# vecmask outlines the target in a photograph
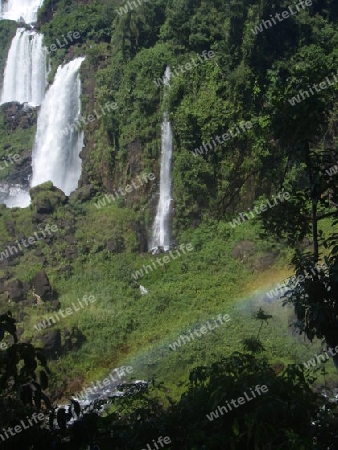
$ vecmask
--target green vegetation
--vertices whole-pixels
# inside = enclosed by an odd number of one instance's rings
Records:
[[[87,338],[81,349],[49,364],[56,373],[72,373],[65,394],[74,394],[72,381],[85,380],[85,384],[105,376],[108,371],[127,363],[134,367],[134,376],[145,380],[154,375],[163,380],[176,392],[176,386],[196,364],[210,364],[216,359],[236,351],[244,339],[256,334],[257,324],[251,314],[261,304],[273,314],[275,325],[263,326],[261,339],[272,363],[285,365],[294,362],[303,364],[319,351],[319,344],[313,347],[299,339],[299,344],[288,331],[292,311],[281,307],[280,301],[270,305],[262,301],[265,291],[284,279],[290,272],[286,264],[291,255],[284,245],[273,240],[258,240],[259,227],[248,222],[230,232],[229,225],[221,222],[211,221],[195,230],[188,230],[180,236],[180,243],[192,243],[194,251],[157,269],[138,280],[150,292],[143,296],[133,283],[132,273],[155,260],[157,256],[135,255],[136,242],[133,227],[135,218],[130,210],[112,204],[101,209],[99,215],[93,203],[87,203],[83,208],[74,228],[79,256],[72,265],[73,275],[61,276],[66,246],[62,240],[62,229],[60,225],[52,248],[42,240],[24,253],[16,267],[15,278],[29,282],[43,266],[33,252],[37,245],[48,260],[47,273],[53,287],[58,294],[62,310],[70,306],[85,295],[93,294],[97,299],[95,303],[57,323],[51,329],[78,327]],[[186,334],[221,313],[231,315],[231,322],[175,351],[170,350],[169,345],[178,340],[181,334]],[[51,313],[46,304],[22,308],[28,315],[17,325],[23,332],[23,337],[41,345],[41,336],[34,329],[35,325]],[[27,211],[17,209],[14,217],[24,236],[32,236],[34,230],[27,219]],[[272,250],[279,254],[279,262],[263,271],[258,264],[262,256]],[[72,215],[59,205],[46,223],[52,224],[71,219]],[[251,254],[239,253],[235,259],[232,255],[233,248],[249,240],[256,246]],[[115,254],[108,251],[108,241],[123,242],[122,253]],[[334,375],[334,367],[330,365],[327,381],[332,382]],[[34,203],[43,198],[43,191],[34,197]],[[56,376],[55,384],[63,385],[62,377]],[[3,213],[13,216],[14,210]],[[15,309],[14,301],[7,306]],[[52,195],[46,190],[49,200]]]
[[[57,0],[43,3],[38,22],[48,47],[70,31],[80,31],[81,39],[51,54],[51,82],[58,65],[79,55],[87,55],[81,69],[83,118],[108,102],[117,102],[118,108],[85,127],[81,188],[68,198],[48,183],[32,190],[32,205],[26,209],[0,208],[0,252],[21,236],[32,236],[42,224],[57,224],[59,232],[1,263],[0,312],[13,311],[22,341],[40,347],[60,330],[60,348],[51,355],[48,394],[55,401],[63,400],[122,364],[134,367],[129,383],[136,379],[152,380],[153,387],[126,385],[127,396],[115,400],[103,419],[86,416],[93,434],[70,432],[73,445],[82,450],[97,438],[101,448],[141,448],[159,435],[172,437],[171,449],[302,449],[325,450],[337,444],[335,405],[326,405],[313,389],[335,386],[336,372],[333,362],[323,363],[306,373],[303,365],[323,348],[322,338],[333,348],[338,344],[338,305],[337,177],[328,177],[325,170],[337,163],[337,85],[328,87],[292,107],[289,99],[331,75],[337,65],[338,7],[334,0],[313,0],[313,6],[256,35],[251,30],[270,14],[288,9],[289,3],[283,0],[276,7],[265,0],[152,0],[119,16],[116,1]],[[144,252],[154,213],[154,200],[159,184],[159,164],[161,148],[161,118],[168,108],[174,136],[173,184],[175,241],[192,244],[194,251],[148,273],[135,282],[132,273],[155,261],[158,256]],[[228,398],[236,398],[254,384],[268,384],[269,395],[231,415],[209,423],[206,416]],[[0,113],[0,158],[8,148],[22,155],[32,144],[34,127],[9,132],[4,111]],[[156,183],[99,209],[94,204],[103,195],[125,184],[142,172],[156,172]],[[278,299],[268,302],[264,293],[293,273],[299,275],[324,259],[329,268],[299,283],[294,290],[284,295],[285,308]],[[216,57],[172,78],[169,99],[163,102],[163,90],[153,82],[163,76],[166,66],[183,66],[203,51],[213,51]],[[232,229],[229,223],[240,211],[247,211],[280,191],[289,191],[291,199]],[[34,326],[58,310],[57,300],[63,311],[85,295],[94,295],[97,301],[37,333]],[[230,314],[230,322],[172,351],[169,346],[218,315]],[[243,121],[251,121],[252,129],[224,142],[197,158],[191,152]],[[33,301],[34,279],[43,271],[47,275],[53,291],[53,300]],[[62,408],[57,420],[62,431],[53,433],[54,439],[66,440],[66,412]],[[0,23],[0,37],[6,37],[6,49],[14,32],[13,24]],[[288,325],[297,322],[301,335]],[[138,282],[149,291],[142,296]],[[9,292],[18,293],[20,300],[11,298]],[[3,416],[1,426],[8,424]]]

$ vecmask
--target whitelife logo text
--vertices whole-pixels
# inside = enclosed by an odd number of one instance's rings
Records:
[[[281,201],[279,202],[284,202],[284,200],[289,200],[291,195],[287,192],[279,192],[277,196],[275,197],[276,196],[273,196],[274,202],[274,204],[270,204],[269,200],[266,200],[267,206],[264,201],[259,206],[256,206],[253,208],[257,215],[261,213],[261,212],[265,212],[268,208],[272,208],[278,204],[277,198],[276,197]],[[248,208],[248,211],[250,211],[251,217],[249,217],[249,213],[239,213],[239,220],[235,219],[231,220],[233,221],[229,223],[233,229],[234,228],[239,225],[245,222],[245,220],[249,220],[251,218],[255,218],[255,215],[251,209],[252,208]],[[246,219],[243,217],[246,216]]]
[[[134,272],[131,276],[133,277],[135,281],[144,276],[144,274],[148,274],[148,270],[149,268],[151,273],[154,269],[158,268],[158,265],[157,267],[154,261],[152,262],[153,266],[152,268],[150,265],[143,265],[143,268]],[[166,255],[161,258],[156,258],[156,262],[161,266],[170,262],[170,258]],[[185,247],[189,252],[193,250],[192,243],[187,243],[189,244],[181,244],[179,247],[183,254],[187,253],[186,252],[184,248]],[[171,250],[168,253],[172,259],[177,259],[181,255],[178,249],[176,249],[177,257],[174,256]]]
[[[325,356],[322,355],[324,354],[316,354],[314,359],[313,358],[306,363],[305,362],[303,363],[307,370],[311,368],[311,366],[314,367],[318,364],[322,362],[325,362]],[[329,352],[332,357],[337,355],[338,353],[338,346],[337,346],[333,349],[337,352],[334,352],[332,348],[328,348],[326,352],[325,350],[326,360],[328,360],[330,358],[327,352]],[[317,363],[316,361],[315,358],[317,359]],[[320,360],[322,357],[322,361]]]
[[[171,70],[171,74],[172,78],[173,78],[179,75],[178,70],[179,69],[181,73],[182,74],[189,70],[193,70],[193,67],[197,67],[201,64],[202,64],[210,58],[211,59],[215,57],[215,53],[213,51],[209,51],[203,50],[205,51],[202,51],[201,55],[197,54],[198,59],[197,63],[195,63],[195,59],[191,58],[193,65],[189,62],[184,65],[178,65],[178,67],[173,66]],[[165,85],[166,78],[165,74],[163,77],[153,81],[157,87],[159,87],[162,85],[160,84]],[[203,56],[204,60],[200,57],[201,56]],[[186,70],[183,69],[185,68]]]
[[[47,233],[48,233],[50,237],[52,232],[54,233],[59,230],[58,229],[57,225],[53,225],[51,226],[47,224],[44,231],[40,229],[38,232],[34,232],[35,237],[31,236],[25,239],[21,239],[20,244],[18,240],[16,241],[17,245],[10,246],[10,245],[7,246],[7,250],[0,252],[0,258],[1,262],[4,258],[8,258],[9,256],[14,254],[14,250],[16,255],[17,254],[21,251],[23,250],[21,246],[22,245],[26,248],[35,243],[36,240],[41,240],[45,238]],[[44,236],[40,237],[38,236],[38,233],[40,233]]]
[[[312,87],[308,86],[308,90],[300,91],[300,93],[290,99],[288,99],[288,102],[293,106],[300,103],[306,99],[307,98],[309,98],[317,93],[321,92],[321,90],[324,90],[331,86],[335,85],[338,81],[337,77],[338,73],[338,71],[336,74],[332,73],[333,79],[331,83],[329,77],[325,77],[325,81],[323,81],[318,84],[313,84]]]
[[[205,416],[211,421],[220,417],[219,414],[220,412],[223,417],[225,410],[225,414],[232,410],[232,407],[230,405],[228,401],[226,401],[226,406],[218,406],[216,410]],[[231,404],[236,408],[256,398],[256,395],[252,389],[250,387],[250,392],[252,396],[252,398],[249,397],[246,392],[243,393],[244,397],[241,397],[237,398],[238,405],[237,403],[236,405],[236,400],[232,399],[230,401]],[[255,386],[255,390],[258,395],[262,395],[262,393],[267,393],[269,388],[265,385],[260,386],[260,385]]]
[[[310,267],[309,270],[311,270],[312,274],[304,270],[303,273],[298,275],[297,277],[293,276],[288,279],[282,284],[278,283],[276,288],[271,290],[272,291],[267,292],[267,296],[271,299],[281,296],[287,292],[296,288],[296,286],[305,281],[305,279],[311,279],[315,276],[318,276],[318,273],[322,270],[327,270],[328,268],[327,263],[316,263],[314,267]]]
[[[223,321],[228,323],[231,319],[229,315],[227,314],[223,316],[220,313],[215,320],[214,316],[212,319],[214,322],[214,327],[212,327],[212,324],[207,321],[206,324],[196,329],[191,332],[190,328],[188,331],[190,338],[186,335],[180,335],[179,340],[175,341],[171,344],[169,346],[171,350],[176,351],[176,349],[181,347],[181,342],[182,342],[184,346],[187,342],[190,342],[190,339],[194,340],[194,336],[193,333],[198,337],[200,337],[205,334],[206,334],[210,331],[212,331],[219,327],[217,320],[219,321],[220,325],[224,325]]]
[[[295,15],[303,9],[304,10],[306,6],[308,7],[312,5],[312,0],[306,0],[304,1],[300,0],[298,4],[294,5],[297,10],[298,11],[294,11],[290,5],[287,10],[285,10],[281,13],[277,13],[275,14],[275,18],[280,22],[281,22],[285,19],[287,19],[291,16]],[[260,32],[263,32],[263,25],[265,29],[271,28],[278,23],[270,13],[270,19],[272,20],[262,20],[260,25],[256,25],[254,29],[251,29],[252,33],[256,35]]]
[[[137,190],[138,189],[146,183],[148,183],[148,180],[152,181],[156,179],[155,174],[151,173],[147,174],[145,173],[140,176],[137,176],[137,178],[140,183],[139,185],[133,180],[132,179],[131,184],[132,185],[128,184],[123,188],[119,188],[116,190],[114,190],[115,197],[113,194],[106,194],[104,198],[99,199],[97,203],[94,203],[96,208],[99,209],[102,207],[106,206],[106,199],[109,205],[110,204],[112,199],[114,202],[118,197],[125,196],[127,192],[128,193],[132,192],[133,189]],[[117,191],[121,193],[117,193],[117,192]]]
[[[54,316],[52,315],[48,317],[47,317],[36,325],[34,326],[35,330],[39,332],[40,331],[54,324],[56,324],[56,319],[59,323],[60,320],[59,313],[63,319],[64,318],[68,316],[73,314],[73,310],[75,312],[79,311],[84,308],[83,303],[84,303],[87,307],[89,303],[93,303],[97,300],[96,299],[94,295],[90,295],[87,301],[87,295],[84,295],[82,299],[82,303],[79,298],[78,300],[78,304],[79,308],[77,308],[73,301],[72,306],[72,307],[69,307],[65,308],[65,313],[61,308],[58,312],[54,312]],[[72,309],[73,306],[74,310]]]
[[[8,439],[12,436],[14,436],[34,425],[38,423],[38,421],[40,421],[44,420],[44,415],[45,414],[41,413],[38,414],[34,412],[31,417],[31,418],[26,417],[26,418],[28,422],[28,426],[26,426],[25,422],[21,419],[20,424],[16,425],[13,427],[8,427],[7,430],[3,429],[2,430],[2,434],[0,434],[0,438],[1,438],[3,443],[7,439]],[[14,428],[14,433],[13,431]]]
[[[126,376],[126,371],[128,375],[133,372],[133,368],[130,366],[124,367],[126,366],[122,366],[114,369],[109,373],[109,378],[105,378],[101,381],[91,382],[92,387],[88,387],[84,388],[79,394],[75,396],[77,399],[82,400],[86,398],[89,394],[94,395],[99,391],[109,386],[113,383],[120,381],[123,376]],[[116,371],[117,376],[112,375]]]
[[[237,134],[233,133],[231,129],[226,133],[221,136],[217,135],[208,142],[207,143],[203,142],[199,148],[195,148],[192,154],[196,157],[203,154],[203,153],[207,154],[209,150],[213,150],[219,145],[221,145],[227,141],[228,139],[236,137],[240,135],[241,131],[239,128],[240,125],[242,132],[246,132],[252,128],[252,123],[248,121],[249,122],[241,122],[237,125],[234,126],[234,131],[236,130]],[[215,147],[212,149],[211,141]],[[216,138],[217,144],[215,141]]]

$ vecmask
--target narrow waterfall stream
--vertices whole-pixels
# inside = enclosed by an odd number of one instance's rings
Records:
[[[166,111],[163,115],[161,141],[161,157],[160,182],[159,203],[158,201],[157,211],[153,226],[151,249],[154,252],[158,251],[159,247],[165,251],[170,250],[171,232],[171,212],[172,198],[171,194],[172,182],[172,163],[173,141],[172,131],[170,122],[168,118],[168,114]],[[170,86],[171,71],[169,65],[165,72],[165,76],[164,80],[165,90],[164,96],[166,96]]]
[[[4,73],[4,80],[0,104],[15,101],[22,103],[27,103],[32,106],[36,106],[41,105],[45,92],[47,81],[46,58],[46,50],[42,44],[44,36],[34,31],[28,31],[23,28],[19,28],[13,40],[8,54],[7,61]]]
[[[79,70],[84,58],[79,57],[58,69],[53,83],[47,92],[39,114],[35,142],[32,157],[32,163],[33,173],[31,187],[50,180],[57,187],[63,190],[67,195],[77,188],[77,184],[81,174],[81,161],[79,154],[83,146],[83,132],[77,131],[75,126],[70,126],[75,123],[80,115],[81,103],[80,105],[81,84],[79,74]]]

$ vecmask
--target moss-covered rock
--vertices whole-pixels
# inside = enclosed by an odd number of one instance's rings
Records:
[[[66,204],[68,200],[67,196],[59,189],[54,186],[52,182],[48,181],[48,182],[42,184],[31,189],[30,188],[30,193],[32,201],[32,207],[36,214],[51,214],[56,208]]]

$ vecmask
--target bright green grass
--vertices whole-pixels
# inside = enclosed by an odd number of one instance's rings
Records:
[[[91,255],[75,265],[75,274],[68,280],[60,279],[51,272],[50,276],[60,296],[62,310],[85,295],[95,294],[96,302],[60,321],[58,327],[78,326],[87,339],[81,349],[62,358],[50,366],[58,375],[54,376],[60,384],[60,373],[68,374],[66,382],[81,378],[87,382],[101,379],[114,368],[123,365],[131,365],[134,370],[132,376],[137,379],[145,379],[154,375],[176,391],[179,380],[186,380],[190,369],[198,365],[209,364],[223,356],[242,349],[241,340],[257,334],[260,323],[252,318],[252,313],[261,306],[274,317],[261,330],[260,337],[266,350],[265,354],[272,363],[306,363],[320,348],[291,335],[289,327],[292,310],[280,307],[280,302],[269,303],[263,302],[262,288],[269,289],[291,273],[287,263],[291,253],[278,242],[257,239],[258,231],[256,226],[248,222],[229,233],[224,223],[203,225],[199,229],[186,231],[180,238],[180,243],[191,242],[195,250],[142,277],[139,281],[150,293],[142,296],[137,288],[133,287],[131,274],[145,264],[149,264],[161,255],[139,255],[131,253],[132,239],[123,254],[113,255],[103,252]],[[81,228],[77,232],[80,240],[84,236],[89,240],[100,242],[103,238],[103,230],[114,229],[120,219],[120,231],[131,235],[132,213],[114,207],[108,206],[94,214],[93,210],[85,217]],[[251,267],[231,258],[231,251],[235,243],[244,239],[255,241],[258,251],[251,259],[270,249],[280,250],[280,257],[274,266],[261,273],[252,272]],[[169,347],[180,335],[199,327],[218,314],[230,314],[231,321],[172,352]],[[25,337],[34,336],[38,343],[38,333],[34,332],[34,325],[45,316],[45,308],[37,306],[25,323]],[[104,225],[97,233],[87,233],[86,226],[96,228],[95,220]],[[331,361],[326,366],[329,371],[329,379],[336,372]]]

